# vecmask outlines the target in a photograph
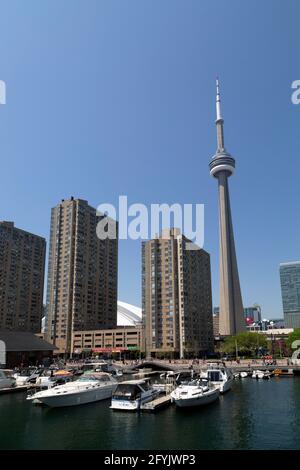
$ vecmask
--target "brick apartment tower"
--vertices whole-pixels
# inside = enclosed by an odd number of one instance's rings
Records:
[[[43,295],[46,242],[44,238],[17,228],[15,227],[13,222],[6,222],[4,221],[0,223],[0,330],[26,331],[36,333],[40,332],[43,307]]]
[[[163,353],[173,357],[189,357],[203,355],[213,350],[213,331],[212,306],[210,256],[207,252],[201,249],[187,250],[186,245],[190,241],[180,234],[179,229],[164,230],[158,238],[142,243],[142,300],[143,320],[145,331],[145,346],[147,355],[158,356]]]
[[[117,324],[117,293],[118,271],[118,238],[102,240],[97,237],[96,228],[101,216],[97,215],[96,209],[88,205],[88,201],[72,198],[68,200],[62,200],[51,212],[51,219],[48,276],[46,316],[46,339],[56,345],[61,353],[72,353],[72,339],[73,331],[92,330],[106,328],[114,328]]]

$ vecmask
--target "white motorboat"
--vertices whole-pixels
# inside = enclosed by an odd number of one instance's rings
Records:
[[[54,387],[56,384],[55,380],[53,377],[46,375],[40,375],[36,380],[35,385],[41,388],[42,389],[48,389]]]
[[[96,372],[101,372],[112,373],[115,368],[112,364],[102,360],[96,360],[94,361],[89,361],[84,364],[81,368],[83,371],[90,371],[92,370]]]
[[[63,385],[56,386],[47,390],[38,392],[26,399],[32,400],[32,401],[44,404],[51,407],[57,407],[72,406],[90,403],[110,398],[116,388],[118,383],[111,375],[104,373],[87,373],[82,375],[79,379],[73,382],[69,382]]]
[[[203,385],[199,380],[197,381],[192,381],[186,384],[182,384],[177,387],[171,394],[171,399],[177,406],[182,407],[188,407],[203,406],[211,403],[215,401],[219,398],[220,389],[212,386]]]
[[[14,376],[16,380],[16,385],[19,386],[23,386],[35,381],[35,380],[39,375],[38,370],[36,367],[30,368],[31,367],[20,370],[20,371],[15,373]]]
[[[16,379],[13,376],[11,372],[12,371],[0,369],[0,389],[9,388],[15,387],[16,383]]]
[[[139,380],[134,380],[122,382],[118,385],[115,391],[112,396],[112,399],[110,408],[116,410],[130,410],[132,411],[140,409],[141,405],[150,401],[154,399],[160,392],[160,390],[155,388],[150,385],[149,380],[145,379],[141,379]]]
[[[248,373],[249,372],[243,371],[241,372],[240,373],[240,378],[244,378],[248,377]]]
[[[233,382],[234,378],[232,371],[225,366],[221,364],[217,363],[212,363],[208,365],[206,370],[201,372],[200,377],[202,379],[206,379],[209,383],[215,387],[219,388],[221,394],[222,394],[230,390]]]
[[[239,379],[248,377],[249,373],[248,375],[248,372],[242,371],[243,372],[238,372],[233,374],[235,379]]]
[[[252,378],[259,379],[263,379],[267,380],[271,377],[271,373],[269,371],[255,370],[254,370],[252,374]]]

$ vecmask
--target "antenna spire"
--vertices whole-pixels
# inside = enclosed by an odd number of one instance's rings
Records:
[[[218,76],[216,79],[216,117],[217,135],[218,151],[224,151],[225,149],[224,144],[223,119],[221,113],[221,107],[220,90],[220,86]]]

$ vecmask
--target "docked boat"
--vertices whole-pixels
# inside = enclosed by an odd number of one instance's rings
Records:
[[[91,361],[87,361],[84,365],[83,363],[82,370],[84,371],[88,371],[93,370],[96,372],[101,372],[112,373],[112,372],[115,368],[113,364],[107,362],[102,360],[95,360]]]
[[[73,382],[69,382],[63,385],[56,386],[47,390],[38,392],[26,399],[46,405],[52,407],[57,407],[72,406],[90,403],[110,398],[117,386],[117,382],[111,375],[104,373],[87,373],[82,375],[79,379]]]
[[[116,389],[113,394],[110,408],[116,410],[129,410],[134,411],[140,409],[141,405],[153,400],[160,392],[160,390],[152,386],[147,379],[141,379],[139,380],[135,380],[127,381],[119,383]]]
[[[208,381],[212,385],[216,388],[219,388],[221,394],[222,394],[230,390],[233,382],[234,378],[232,371],[225,366],[221,364],[217,363],[212,363],[208,365],[206,370],[201,372],[200,378]]]
[[[277,377],[294,377],[295,374],[294,373],[293,369],[289,368],[291,369],[275,369],[274,371],[274,375]]]
[[[241,372],[234,373],[234,378],[236,379],[247,378],[249,375],[249,373],[245,371],[241,371]]]
[[[12,371],[0,369],[0,389],[9,388],[11,388],[16,386],[16,380],[13,376],[11,372]]]
[[[247,378],[249,375],[249,373],[245,371],[241,371],[243,372],[240,372],[240,378]]]
[[[252,374],[252,378],[258,379],[262,379],[266,380],[270,379],[271,375],[271,372],[267,371],[258,370],[254,370]]]
[[[14,374],[14,378],[16,379],[16,385],[19,386],[23,386],[27,384],[34,383],[36,379],[39,375],[38,370],[36,367],[31,367],[29,368],[25,368],[20,370]]]
[[[171,400],[175,402],[176,406],[183,407],[190,407],[203,406],[211,403],[215,401],[219,398],[220,389],[213,386],[209,386],[202,384],[200,380],[195,380],[186,384],[182,384],[177,387],[171,394]]]

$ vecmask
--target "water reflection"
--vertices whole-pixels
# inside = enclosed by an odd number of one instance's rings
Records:
[[[0,448],[23,449],[204,449],[300,449],[299,427],[300,423],[300,378],[290,379],[272,379],[268,381],[257,381],[249,378],[235,383],[232,391],[221,397],[220,401],[200,409],[177,409],[174,405],[155,413],[132,413],[112,411],[109,407],[110,400],[77,407],[55,409],[39,406],[34,406],[31,402],[27,402],[23,394],[6,395],[0,396]]]

